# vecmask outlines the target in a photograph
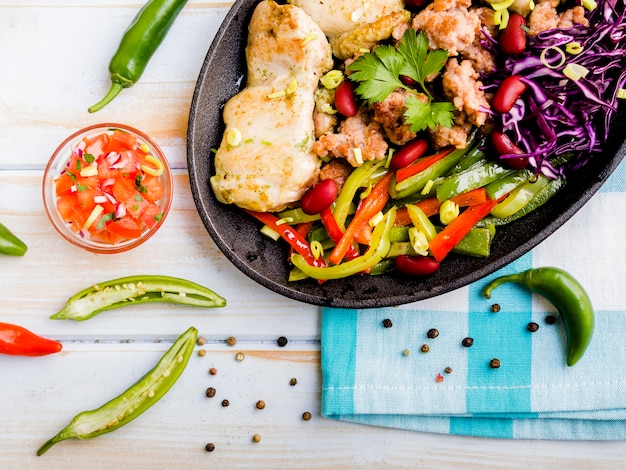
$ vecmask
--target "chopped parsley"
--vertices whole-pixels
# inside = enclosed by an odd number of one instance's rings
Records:
[[[398,88],[402,88],[413,94],[406,101],[405,119],[413,133],[429,128],[433,129],[438,125],[445,127],[452,127],[454,106],[451,102],[435,102],[426,84],[427,77],[439,73],[448,58],[447,51],[440,49],[428,51],[428,38],[422,33],[418,34],[410,27],[396,46],[384,45],[375,48],[373,52],[365,53],[347,67],[353,73],[348,77],[359,84],[355,92],[364,99],[373,103],[382,101]],[[427,99],[423,102],[417,91],[403,83],[400,76],[405,76],[416,82]]]
[[[138,192],[143,193],[147,193],[148,191],[148,187],[142,184],[143,176],[139,174],[137,174],[135,178],[135,186]]]

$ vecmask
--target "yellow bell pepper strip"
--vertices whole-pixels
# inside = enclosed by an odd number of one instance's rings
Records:
[[[253,211],[245,209],[244,211],[277,232],[293,249],[297,253],[303,257],[310,265],[320,267],[326,264],[323,258],[316,258],[313,254],[310,245],[304,237],[293,227],[286,223],[279,223],[279,218],[270,213]]]
[[[452,250],[469,232],[479,221],[489,214],[498,201],[489,200],[479,205],[471,206],[466,209],[430,241],[429,247],[432,254],[437,261],[441,262]]]
[[[567,332],[567,366],[573,366],[578,362],[587,350],[593,335],[595,323],[595,316],[591,300],[582,285],[569,273],[561,269],[553,267],[540,267],[509,275],[502,276],[493,280],[486,285],[482,294],[487,298],[491,298],[491,291],[503,283],[510,282],[517,283],[522,285],[531,291],[543,296],[555,306],[561,315]]]
[[[297,254],[293,255],[292,260],[293,264],[309,277],[320,280],[340,279],[369,270],[379,263],[388,253],[390,246],[390,233],[394,223],[396,212],[396,208],[392,207],[384,216],[383,220],[376,226],[372,235],[372,242],[368,250],[362,256],[335,266],[319,267],[310,266],[303,257]]]
[[[355,233],[364,223],[368,223],[371,218],[383,209],[389,198],[389,185],[395,175],[392,173],[387,173],[383,178],[378,181],[369,194],[362,202],[342,237],[333,250],[329,257],[329,261],[333,264],[337,265],[342,261],[348,251],[354,240]]]
[[[186,367],[195,346],[198,331],[195,327],[191,327],[180,336],[152,369],[132,386],[120,395],[97,409],[80,413],[74,417],[70,423],[56,435],[44,443],[37,451],[37,455],[41,456],[55,444],[64,440],[72,438],[77,438],[82,440],[95,437],[116,430],[136,418],[156,403],[165,395],[178,379]]]
[[[369,161],[352,171],[346,180],[335,202],[333,211],[337,224],[343,229],[348,215],[353,204],[353,200],[359,188],[365,184],[375,174],[377,170],[383,166],[384,162],[380,162],[375,164],[371,161]]]

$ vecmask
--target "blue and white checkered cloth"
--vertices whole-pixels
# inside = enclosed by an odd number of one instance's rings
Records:
[[[626,259],[626,164],[625,160],[603,187],[579,212],[554,234],[530,252],[487,278],[445,295],[399,307],[359,310],[324,308],[322,314],[322,414],[330,418],[372,425],[430,432],[501,438],[609,440],[626,439]],[[563,323],[555,308],[545,300],[514,284],[504,284],[496,289],[488,301],[481,292],[486,283],[494,277],[540,266],[557,266],[573,274],[589,292],[596,314],[596,326],[591,345],[581,360],[572,367],[565,366],[566,335]],[[492,358],[499,358],[502,366],[496,370],[488,365]],[[540,327],[535,333],[526,329],[529,322],[536,322]],[[473,347],[463,347],[462,339],[473,337]],[[427,333],[433,327],[440,333],[436,338],[428,338]],[[556,324],[548,324],[545,320],[549,314],[557,318]],[[491,305],[499,303],[502,311],[493,314]],[[383,319],[390,319],[393,326],[385,329]],[[423,344],[428,344],[429,352],[420,352]]]

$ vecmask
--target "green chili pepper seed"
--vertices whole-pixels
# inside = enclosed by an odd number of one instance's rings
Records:
[[[179,337],[151,371],[123,393],[97,409],[80,413],[73,418],[69,425],[43,444],[36,453],[40,456],[57,443],[70,438],[86,439],[95,437],[115,430],[136,418],[162,398],[178,379],[186,367],[195,346],[198,331],[195,327],[191,327]]]
[[[225,299],[206,287],[187,280],[169,276],[155,275],[139,275],[115,279],[94,285],[82,290],[69,298],[65,306],[49,318],[54,319],[68,319],[80,321],[86,320],[103,311],[117,308],[131,304],[138,304],[150,302],[166,302],[206,308],[224,307],[226,303]]]
[[[492,290],[501,284],[508,282],[513,282],[521,284],[531,291],[543,296],[555,306],[562,316],[567,331],[567,365],[572,366],[577,363],[584,354],[592,339],[595,321],[594,311],[589,297],[582,285],[570,274],[558,268],[552,267],[544,267],[526,270],[520,273],[502,276],[493,280],[485,286],[483,293],[486,298],[490,298]]]

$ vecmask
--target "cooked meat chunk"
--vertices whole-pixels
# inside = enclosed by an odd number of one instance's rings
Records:
[[[455,3],[452,1],[435,1],[422,10],[414,17],[413,26],[416,30],[424,32],[429,40],[430,49],[446,49],[451,57],[465,50],[475,42],[476,32],[480,30],[480,21],[477,15],[471,14],[464,5],[445,8]]]
[[[438,126],[433,130],[429,131],[433,147],[439,149],[451,145],[457,148],[466,148],[469,134],[472,128],[472,124],[468,122],[466,117],[461,111],[455,119],[454,124],[451,128],[449,128]]]
[[[374,120],[381,123],[389,140],[393,143],[399,145],[403,145],[407,142],[415,138],[416,133],[410,131],[410,126],[406,122],[404,115],[406,108],[405,102],[409,92],[403,89],[398,89],[390,94],[384,101],[373,104],[374,114]]]
[[[364,112],[360,111],[356,116],[346,118],[340,125],[337,133],[331,133],[321,136],[312,149],[321,157],[330,156],[340,158],[344,158],[354,167],[360,166],[364,161],[373,160],[381,160],[385,158],[388,147],[383,134],[380,123],[371,120]]]
[[[482,126],[487,121],[487,114],[485,111],[490,108],[484,93],[481,89],[483,83],[478,80],[479,75],[468,60],[464,60],[460,63],[455,59],[450,59],[447,63],[442,82],[445,94],[453,103],[457,110],[462,111],[466,114],[470,122],[478,126]]]
[[[371,49],[380,42],[390,38],[397,27],[402,24],[409,24],[411,16],[407,10],[402,10],[381,18],[370,24],[363,25],[353,30],[349,31],[331,39],[331,45],[334,55],[341,59],[346,59],[351,57],[362,49]]]
[[[537,34],[543,31],[556,28],[567,28],[577,24],[588,26],[589,22],[584,15],[586,10],[581,6],[576,6],[561,13],[558,12],[557,8],[560,2],[557,0],[544,0],[537,4],[530,14],[528,20],[529,34]]]
[[[488,73],[493,72],[496,68],[495,55],[488,49],[483,46],[481,41],[485,40],[482,29],[484,29],[489,36],[497,37],[497,28],[494,24],[493,17],[493,8],[481,7],[483,8],[473,8],[469,10],[470,14],[478,17],[479,23],[475,33],[474,41],[462,51],[463,58],[469,60],[472,64],[475,70],[480,73]]]
[[[311,16],[327,36],[331,38],[355,29],[363,25],[372,23],[381,18],[404,9],[404,0],[287,0],[292,4],[301,8]]]
[[[340,191],[349,175],[351,174],[354,168],[344,159],[333,159],[327,164],[323,166],[320,172],[320,180],[333,179],[337,185],[338,191]]]
[[[306,189],[318,179],[320,161],[312,150],[314,139],[313,113],[315,105],[314,93],[321,75],[332,67],[332,57],[328,41],[318,26],[299,8],[289,5],[279,5],[270,0],[265,0],[257,5],[250,22],[246,56],[248,68],[248,79],[244,89],[228,101],[224,108],[223,115],[226,127],[224,136],[215,156],[216,173],[210,181],[218,201],[257,211],[278,211],[299,200]]]

